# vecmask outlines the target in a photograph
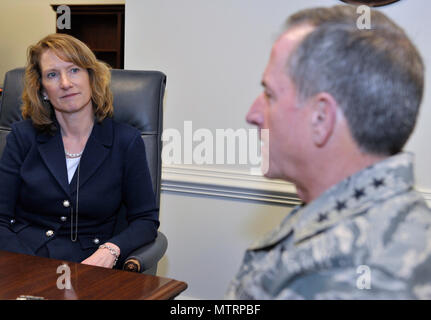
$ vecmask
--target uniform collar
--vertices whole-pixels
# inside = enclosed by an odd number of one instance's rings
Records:
[[[310,203],[302,210],[300,219],[295,227],[294,240],[296,244],[334,225],[347,218],[366,212],[372,206],[379,202],[387,199],[413,188],[414,181],[413,168],[413,154],[409,153],[401,153],[385,159],[358,172],[332,187],[322,194],[321,196]]]
[[[365,212],[377,202],[382,201],[412,188],[414,184],[413,165],[413,153],[399,153],[364,169],[347,178],[329,189],[316,199],[308,204],[295,207],[276,229],[249,248],[253,250],[267,248],[276,244],[293,233],[294,242],[299,243],[329,228],[345,219]]]

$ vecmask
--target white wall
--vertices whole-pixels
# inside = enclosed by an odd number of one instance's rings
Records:
[[[431,83],[431,44],[430,40],[431,30],[431,20],[428,13],[431,8],[431,2],[424,0],[403,0],[390,6],[385,7],[382,11],[395,20],[400,25],[404,28],[418,48],[424,60],[426,68],[425,87],[425,92],[420,114],[416,128],[405,149],[416,153],[416,179],[418,189],[428,196],[431,192],[431,149],[429,145],[429,138],[431,135],[431,127],[428,123],[431,119],[431,88],[429,84]]]
[[[168,77],[165,114],[165,127],[183,129],[183,120],[193,120],[193,128],[237,128],[246,127],[244,119],[248,107],[253,101],[260,89],[261,74],[266,64],[272,44],[289,12],[309,6],[317,0],[300,1],[272,0],[267,1],[257,0],[183,0],[179,1],[167,0],[146,0],[142,1],[128,0],[126,4],[126,22],[125,67],[132,69],[155,69],[165,72]],[[331,5],[334,0],[319,1]]]
[[[292,13],[303,8],[315,6],[327,6],[342,3],[336,0],[307,0],[297,1],[275,0],[180,0],[126,0],[125,65],[127,69],[160,70],[168,75],[165,105],[164,127],[182,130],[185,119],[193,121],[193,129],[208,128],[213,131],[217,128],[249,128],[244,119],[247,110],[260,91],[260,79],[270,53],[270,49],[286,18]],[[278,192],[284,184],[268,184],[264,179],[250,180],[252,187],[248,190],[236,189],[232,192],[231,187],[237,183],[236,177],[241,176],[240,186],[247,185],[247,169],[236,165],[209,168],[193,166],[165,166],[163,170],[164,179],[161,203],[161,229],[169,237],[169,249],[159,268],[159,275],[176,278],[188,282],[189,288],[183,295],[206,299],[217,299],[222,297],[229,281],[236,273],[245,248],[255,239],[276,225],[289,210],[286,202],[284,206],[276,205]],[[431,7],[429,0],[401,0],[399,3],[380,9],[404,27],[421,51],[427,65],[430,65],[431,45],[428,40],[431,20],[426,17]],[[425,124],[430,117],[430,98],[427,90],[418,126],[407,148],[417,154],[417,174],[419,188],[430,200],[431,174],[428,169],[431,158],[431,151],[428,144],[431,128]],[[250,201],[266,187],[269,191],[269,203]],[[287,195],[293,187],[285,184]],[[430,81],[430,71],[425,80]],[[235,199],[228,198],[233,194]]]
[[[168,236],[168,249],[166,254],[159,264],[158,275],[173,278],[187,282],[189,287],[182,295],[202,299],[222,299],[230,280],[237,271],[246,248],[255,240],[271,230],[289,212],[283,207],[276,207],[259,203],[250,203],[246,201],[226,200],[206,196],[200,197],[164,192],[161,198],[160,218],[161,222],[160,230]]]

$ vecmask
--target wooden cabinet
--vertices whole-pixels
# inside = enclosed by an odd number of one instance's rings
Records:
[[[109,64],[113,68],[124,69],[124,5],[68,5],[71,13],[71,29],[57,29],[57,33],[67,33],[79,39],[88,45],[90,49],[94,52],[97,58]],[[52,5],[53,10],[56,12],[59,5]],[[56,23],[58,18],[63,13],[57,13]]]

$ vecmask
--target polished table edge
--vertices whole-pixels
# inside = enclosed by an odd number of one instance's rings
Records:
[[[144,300],[171,300],[187,289],[188,286],[186,282],[171,279],[168,283],[167,283],[161,287],[158,291],[151,295],[151,296],[152,297],[143,299]]]
[[[98,269],[102,272],[97,276],[103,275],[108,277],[123,277],[127,280],[129,285],[134,281],[142,286],[148,282],[152,288],[156,282],[160,285],[156,289],[150,288],[148,292],[142,293],[132,298],[113,297],[111,294],[113,288],[106,288],[107,291],[111,290],[105,298],[100,298],[100,292],[96,292],[99,298],[94,298],[84,295],[78,298],[74,298],[73,287],[70,295],[63,294],[62,297],[60,293],[54,298],[46,298],[50,300],[166,300],[173,299],[182,292],[188,288],[187,283],[169,278],[156,276],[116,269],[112,269],[87,265],[79,263],[56,259],[16,253],[0,250],[0,265],[3,270],[0,270],[0,282],[2,285],[0,288],[0,300],[7,300],[16,299],[19,295],[12,297],[5,297],[5,290],[7,295],[7,290],[14,292],[15,286],[22,287],[26,289],[25,295],[34,295],[31,293],[43,292],[45,290],[34,287],[34,278],[28,279],[28,276],[23,276],[24,280],[21,279],[17,280],[17,275],[32,272],[40,272],[40,270],[35,270],[34,266],[54,268],[65,264],[74,269],[79,271],[76,275],[76,280],[74,277],[70,278],[77,282],[80,276],[80,294],[85,290],[81,288],[87,286],[90,291],[92,287],[86,283],[82,282],[82,278],[88,277],[88,273],[93,272]],[[52,289],[58,290],[54,281],[45,291],[52,293]],[[14,279],[16,283],[12,284],[7,281],[8,275]],[[59,277],[60,274],[50,275],[48,280],[52,282],[54,277]],[[23,260],[23,264],[16,264],[17,260]],[[10,266],[7,262],[11,261],[14,265]],[[6,267],[9,272],[5,274]],[[32,290],[28,291],[30,286]]]

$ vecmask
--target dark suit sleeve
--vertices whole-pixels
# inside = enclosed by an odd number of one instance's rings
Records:
[[[127,210],[127,219],[129,224],[127,228],[119,234],[108,241],[113,243],[119,246],[121,251],[121,257],[125,258],[134,250],[145,244],[154,240],[157,234],[157,230],[159,225],[158,215],[160,210],[156,207],[155,198],[152,186],[150,173],[148,167],[146,157],[145,146],[140,134],[137,134],[129,146],[127,150],[123,179],[122,192],[123,201]]]
[[[7,142],[2,156],[0,160],[0,249],[3,250],[29,254],[33,254],[33,252],[22,243],[20,241],[18,237],[11,227],[11,220],[14,219],[15,208],[19,193],[21,183],[20,172],[21,167],[24,157],[25,151],[20,140],[17,131],[14,126],[12,131],[7,137]]]

